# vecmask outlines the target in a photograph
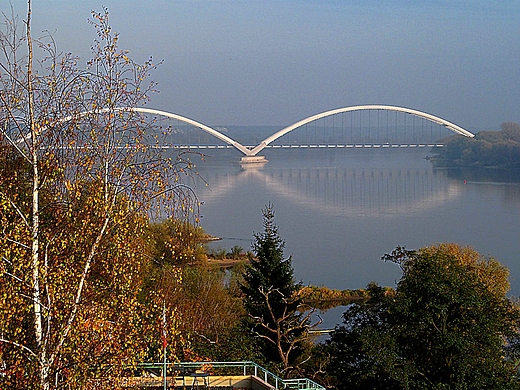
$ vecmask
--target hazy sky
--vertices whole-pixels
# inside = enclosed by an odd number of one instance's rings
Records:
[[[141,63],[151,55],[157,60],[164,59],[164,63],[152,78],[159,82],[160,95],[156,95],[148,106],[190,117],[208,125],[288,125],[313,114],[335,108],[361,104],[389,104],[418,109],[444,118],[470,130],[495,129],[504,121],[520,122],[520,0],[514,0],[268,0],[102,0],[34,0],[34,32],[46,29],[53,32],[61,49],[79,54],[87,61],[89,46],[95,36],[93,28],[86,23],[92,9],[100,11],[103,4],[109,8],[113,29],[120,32],[122,48],[130,50],[130,56]],[[17,11],[23,12],[26,1],[12,0]],[[8,0],[0,0],[2,11],[8,7]]]

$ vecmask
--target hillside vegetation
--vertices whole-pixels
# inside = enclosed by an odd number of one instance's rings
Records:
[[[502,123],[500,131],[482,131],[476,134],[474,138],[469,138],[458,135],[451,136],[442,140],[445,146],[436,148],[432,151],[437,155],[432,159],[437,166],[458,167],[487,167],[510,168],[520,168],[520,125],[512,122]]]

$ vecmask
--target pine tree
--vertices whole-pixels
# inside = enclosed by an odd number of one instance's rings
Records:
[[[251,325],[254,333],[261,340],[260,345],[266,359],[272,362],[281,363],[284,371],[290,369],[302,354],[302,347],[308,340],[309,319],[310,313],[304,315],[301,311],[301,300],[298,296],[298,292],[302,287],[301,283],[295,283],[293,275],[292,258],[284,259],[284,241],[278,233],[278,227],[274,222],[274,210],[272,204],[268,204],[262,211],[264,232],[253,234],[255,240],[252,246],[254,256],[250,256],[250,262],[244,273],[244,282],[240,287],[245,296],[245,306],[251,320]]]

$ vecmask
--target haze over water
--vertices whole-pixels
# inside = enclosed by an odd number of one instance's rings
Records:
[[[207,232],[224,239],[213,245],[228,249],[235,245],[250,249],[252,233],[262,231],[261,209],[269,202],[273,203],[281,237],[286,240],[285,255],[291,255],[296,278],[305,284],[322,285],[337,289],[362,288],[372,281],[393,287],[401,274],[399,266],[381,261],[381,256],[390,252],[398,245],[413,249],[440,242],[452,242],[473,247],[482,254],[492,256],[508,267],[511,273],[511,295],[520,296],[520,224],[520,179],[518,172],[437,170],[424,157],[430,153],[429,148],[361,149],[265,150],[263,154],[270,160],[266,165],[243,168],[230,162],[239,160],[237,154],[230,151],[215,151],[196,167],[209,184],[209,188],[200,183],[194,188],[202,202],[202,225]]]

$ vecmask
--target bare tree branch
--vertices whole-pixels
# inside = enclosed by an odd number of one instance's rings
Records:
[[[13,345],[29,353],[32,357],[37,358],[38,356],[36,353],[29,348],[23,345],[18,343],[11,340],[5,339],[1,337],[0,338],[0,342]],[[31,357],[28,357],[31,361],[32,360]]]

